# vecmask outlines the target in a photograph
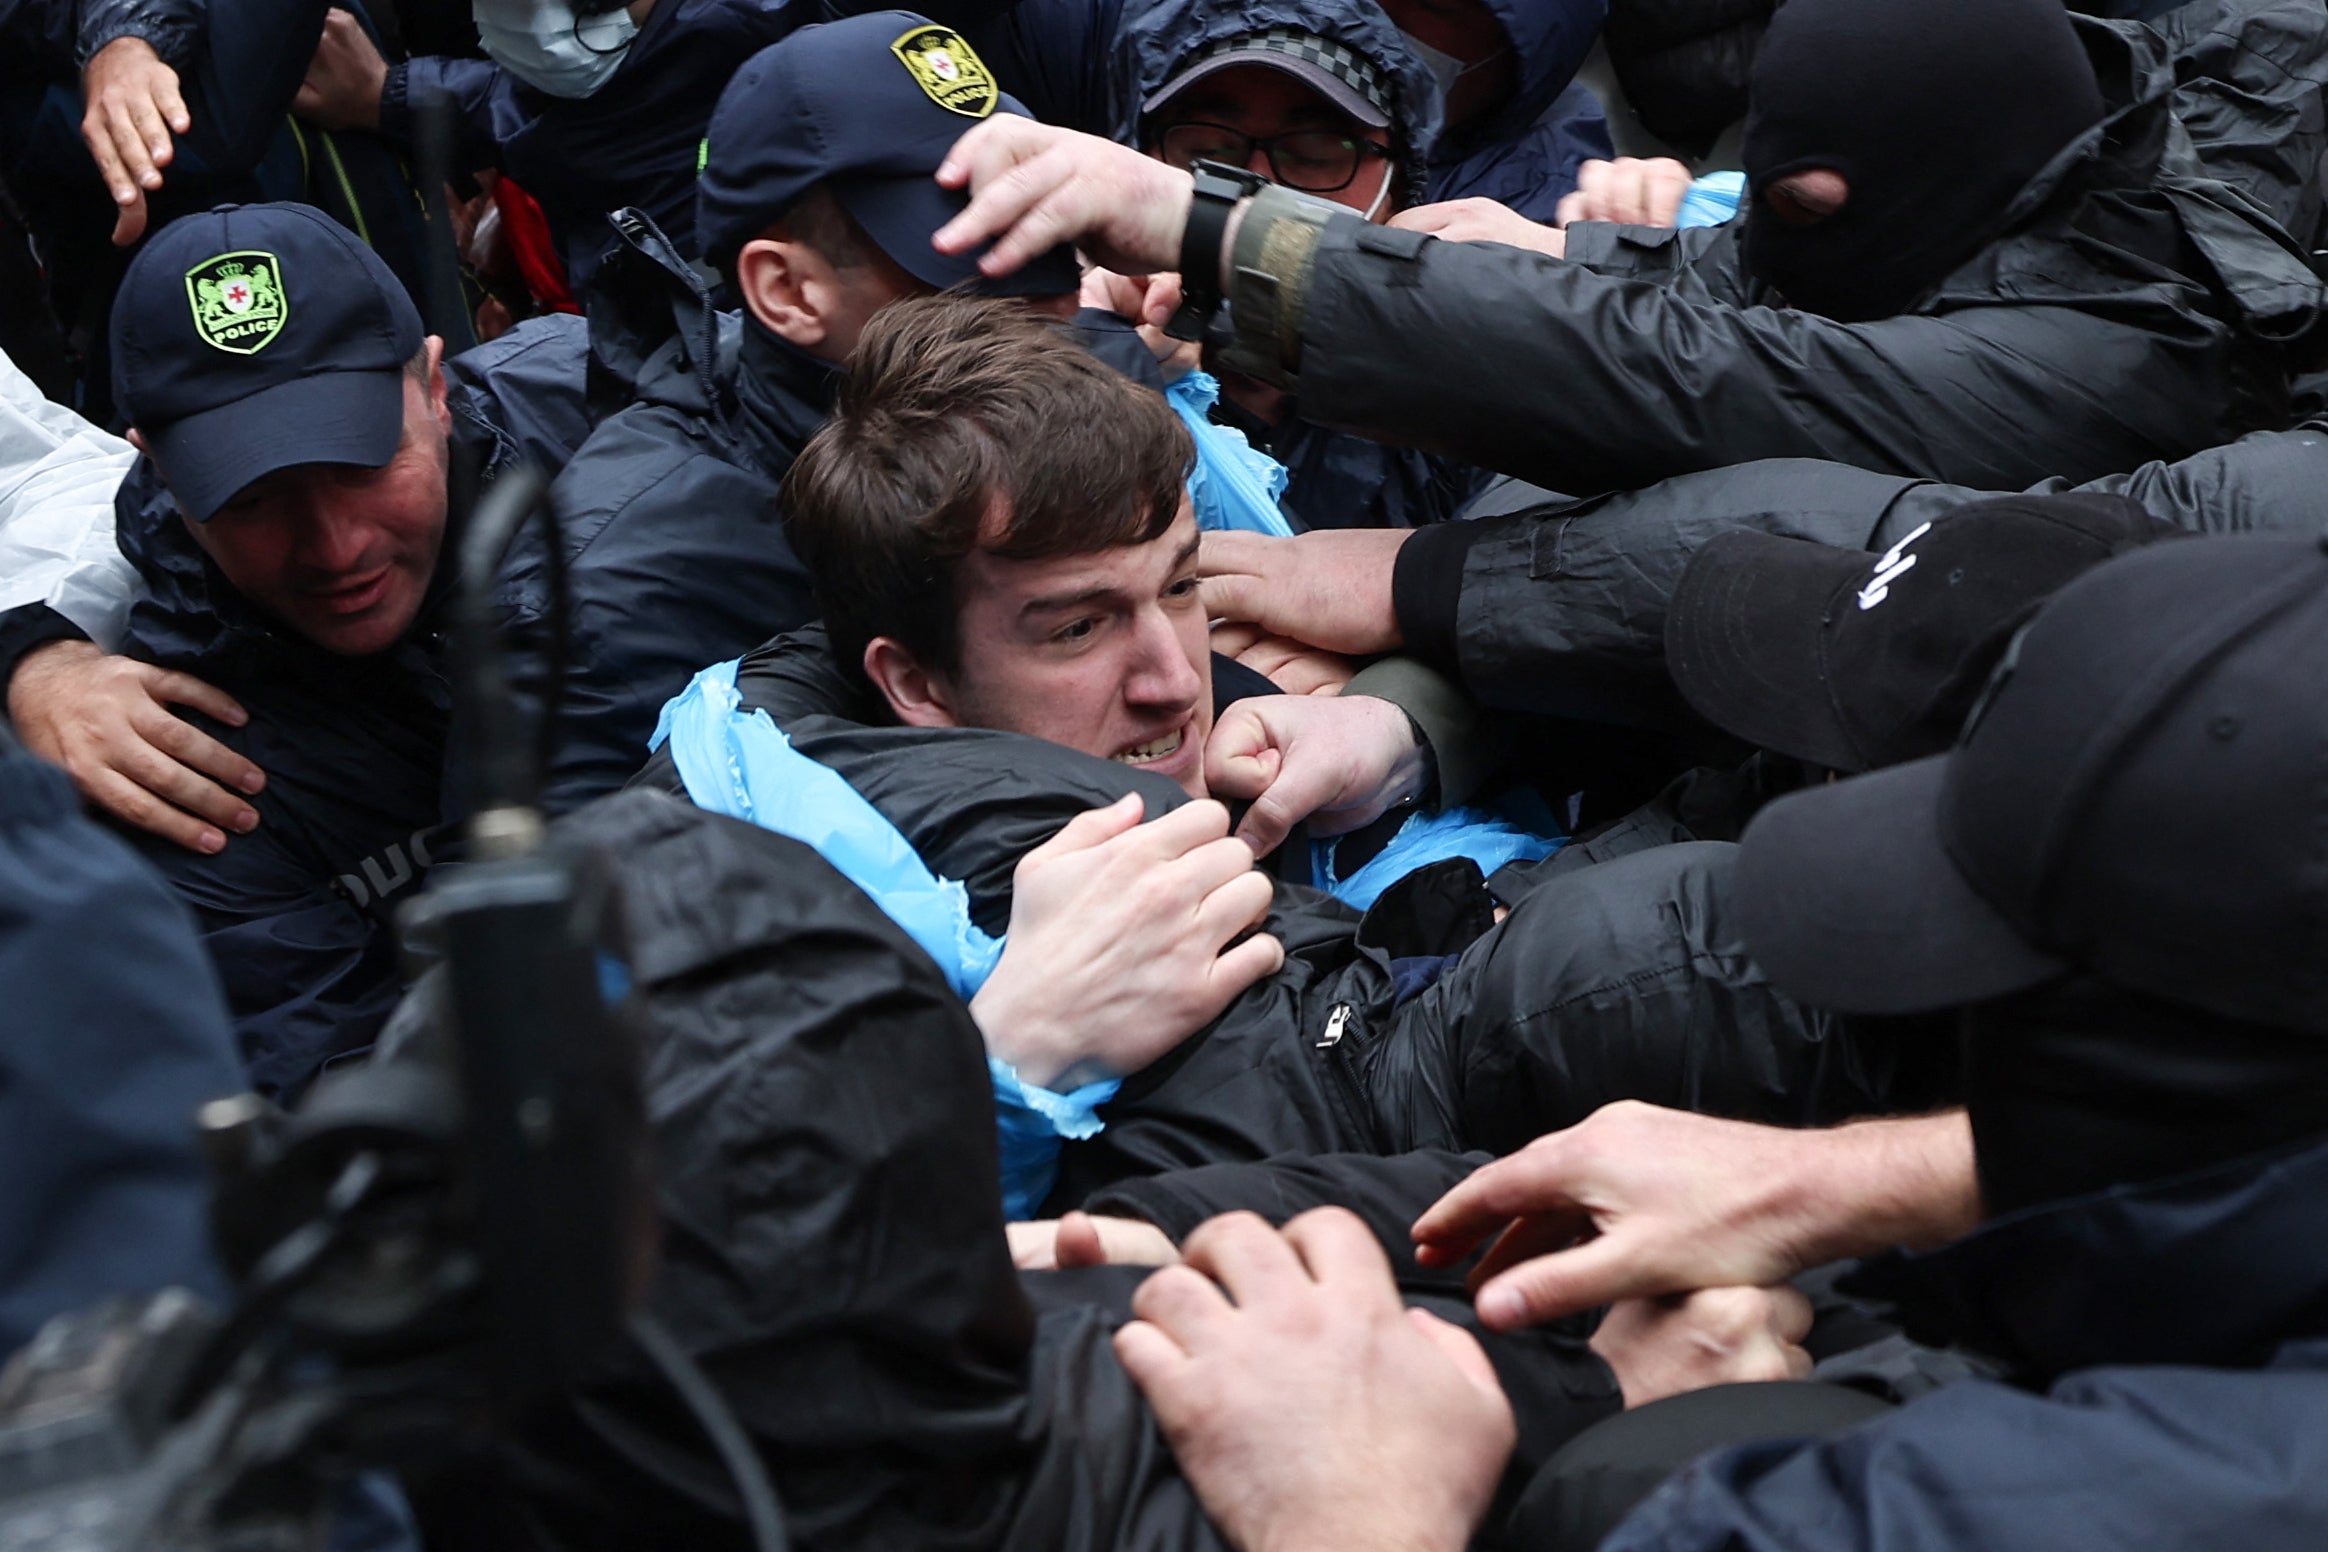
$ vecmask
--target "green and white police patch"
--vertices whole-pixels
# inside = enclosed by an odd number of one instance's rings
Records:
[[[248,355],[259,352],[279,334],[287,319],[288,304],[282,281],[281,261],[270,252],[240,251],[215,256],[186,272],[186,285],[196,331],[205,342],[225,352]]]

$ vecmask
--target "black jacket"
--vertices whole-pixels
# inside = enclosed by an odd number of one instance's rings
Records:
[[[2328,1232],[2328,1147],[2313,1143],[2147,1187],[2120,1188],[1998,1219],[1948,1249],[1871,1266],[1847,1291],[1893,1300],[1911,1335],[1967,1344],[2010,1362],[2016,1384],[1968,1381],[1828,1440],[1753,1445],[1709,1456],[1683,1471],[1602,1543],[1611,1552],[1928,1552],[1967,1547],[2009,1552],[2065,1547],[2235,1547],[2254,1552],[2309,1552],[2328,1526]]]
[[[1653,726],[1687,715],[1664,672],[1664,622],[1669,601],[1692,554],[1716,534],[1741,529],[1877,551],[1972,500],[2002,494],[1812,460],[1769,460],[1684,476],[1635,491],[1578,502],[1556,501],[1415,536],[1401,549],[1393,588],[1406,651],[1455,678],[1477,699],[1496,708]],[[2075,489],[2128,496],[2165,521],[2199,533],[2328,527],[2328,422],[2263,433],[2174,462],[2155,462],[2078,486],[2057,478],[2032,487],[2043,494]]]
[[[714,311],[702,282],[650,220],[624,210],[590,299],[592,408],[609,411],[559,474],[549,496],[558,518],[570,612],[570,647],[544,807],[555,815],[616,789],[644,762],[658,710],[697,669],[815,617],[808,575],[784,538],[776,496],[782,474],[828,413],[832,370],[764,331]],[[528,528],[514,543],[502,571],[500,601],[520,695],[538,705],[552,677],[552,576],[539,528]],[[472,755],[455,750],[456,805]]]
[[[631,971],[646,1014],[644,1075],[657,1144],[663,1258],[652,1301],[663,1321],[704,1364],[773,1471],[797,1548],[1019,1549],[1067,1552],[1221,1548],[1108,1342],[1143,1274],[1136,1268],[1016,1275],[1002,1237],[997,1155],[980,1034],[933,964],[862,895],[802,845],[650,793],[628,792],[583,810],[557,827],[566,840],[603,849],[617,875]],[[728,1486],[694,1423],[656,1382],[624,1376],[533,1425],[524,1454],[497,1477],[508,1522],[489,1545],[544,1548],[733,1547],[742,1543]],[[1574,1327],[1486,1341],[1522,1421],[1521,1470],[1617,1403],[1614,1381]],[[410,1004],[399,1038],[432,1039],[428,996]],[[1466,1303],[1424,1289],[1415,1302],[1467,1321]]]
[[[1777,455],[1819,457],[1875,471],[2011,489],[2055,474],[2083,480],[2190,453],[2287,420],[2287,339],[2312,325],[2322,283],[2274,213],[2291,193],[2249,157],[2253,142],[2193,144],[2198,129],[2225,119],[2280,123],[2289,164],[2320,148],[2319,83],[2328,73],[2328,16],[2306,0],[2260,0],[2232,11],[2212,52],[2242,63],[2182,81],[2169,42],[2138,24],[2078,21],[2114,112],[2023,190],[2008,231],[1905,315],[1855,326],[1764,306],[1740,268],[1735,226],[1680,233],[1594,224],[1571,229],[1568,262],[1489,244],[1448,243],[1332,218],[1306,267],[1296,362],[1249,320],[1237,320],[1261,367],[1296,373],[1305,413],[1316,421],[1458,456],[1571,495],[1635,487],[1677,474]]]
[[[1279,881],[1267,928],[1286,945],[1287,963],[1174,1052],[1125,1081],[1097,1138],[1067,1145],[1051,1210],[1075,1205],[1101,1186],[1176,1169],[1290,1153],[1510,1150],[1613,1099],[1631,1097],[1712,1112],[1800,1122],[1925,1101],[1943,1079],[1905,1064],[1889,1042],[1797,1006],[1768,986],[1739,943],[1726,895],[1727,846],[1706,843],[1580,870],[1532,892],[1492,931],[1475,869],[1464,884],[1433,868],[1390,890],[1365,917],[1303,885]],[[1051,743],[996,731],[867,726],[827,714],[834,683],[815,650],[780,642],[748,657],[737,681],[746,708],[766,710],[803,753],[837,771],[910,840],[935,873],[963,882],[979,927],[1005,932],[1016,862],[1078,813],[1139,791],[1153,816],[1188,800],[1177,784]],[[640,781],[678,790],[670,763],[660,755]],[[1460,910],[1465,889],[1482,910]]]

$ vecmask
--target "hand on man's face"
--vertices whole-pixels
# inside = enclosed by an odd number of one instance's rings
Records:
[[[1313,833],[1330,836],[1359,828],[1416,794],[1424,777],[1423,753],[1405,713],[1392,703],[1369,696],[1286,696],[1252,696],[1232,704],[1221,714],[1205,749],[1205,774],[1210,789],[1226,798],[1251,800],[1237,834],[1259,856],[1275,851],[1297,823],[1307,820]]]
[[[1213,652],[1233,660],[1270,680],[1279,690],[1292,695],[1338,695],[1357,673],[1359,666],[1346,657],[1246,624],[1224,623],[1212,627],[1210,641]]]
[[[1203,1225],[1185,1242],[1185,1264],[1156,1273],[1134,1296],[1135,1320],[1116,1333],[1116,1352],[1153,1407],[1178,1460],[1217,1525],[1245,1552],[1451,1552],[1465,1545],[1494,1492],[1516,1436],[1512,1411],[1477,1340],[1425,1313],[1403,1309],[1382,1247],[1354,1214],[1330,1207],[1297,1217],[1280,1233],[1252,1214],[1232,1214]]]
[[[1415,530],[1318,530],[1288,538],[1233,531],[1210,532],[1203,537],[1197,560],[1203,606],[1209,618],[1257,625],[1268,633],[1345,655],[1364,656],[1396,650],[1403,642],[1394,605],[1393,580],[1398,553]]]

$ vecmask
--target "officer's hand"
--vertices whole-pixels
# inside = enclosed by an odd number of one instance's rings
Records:
[[[935,175],[943,187],[970,190],[970,205],[933,235],[933,246],[943,254],[960,254],[995,240],[979,267],[989,277],[1008,274],[1061,242],[1072,242],[1103,267],[1129,275],[1176,270],[1192,196],[1191,174],[1116,143],[1010,114],[996,114],[962,136]]]
[[[1900,1245],[1936,1244],[1969,1230],[1980,1216],[1968,1129],[1961,1112],[1800,1132],[1622,1101],[1473,1173],[1424,1214],[1412,1230],[1423,1265],[1452,1266],[1490,1238],[1494,1244],[1470,1277],[1480,1318],[1494,1329],[1516,1329],[1618,1301],[1711,1289],[1776,1285],[1811,1265]]]
[[[1672,228],[1694,179],[1687,165],[1669,158],[1646,159],[1620,158],[1613,161],[1591,160],[1579,167],[1578,189],[1563,198],[1556,208],[1556,220],[1561,227],[1576,221],[1599,221]]]
[[[1391,702],[1369,697],[1249,696],[1222,712],[1205,747],[1207,788],[1226,798],[1251,800],[1237,834],[1259,856],[1275,851],[1295,825],[1306,819],[1314,835],[1334,835],[1358,828],[1419,793],[1425,770],[1422,751],[1407,715]]]
[[[1512,1410],[1475,1338],[1425,1313],[1402,1308],[1387,1258],[1369,1230],[1347,1210],[1327,1207],[1298,1217],[1280,1233],[1252,1214],[1232,1214],[1204,1224],[1185,1243],[1186,1262],[1149,1277],[1134,1297],[1135,1320],[1117,1331],[1115,1351],[1153,1408],[1179,1463],[1217,1525],[1245,1552],[1453,1552],[1464,1547],[1493,1494],[1516,1437]]]
[[[1207,532],[1202,538],[1198,561],[1201,600],[1209,618],[1256,624],[1270,633],[1347,655],[1372,655],[1394,650],[1403,644],[1393,600],[1393,577],[1397,554],[1415,530],[1321,530],[1285,538],[1239,531]]]
[[[1223,623],[1211,628],[1210,643],[1213,652],[1232,659],[1269,679],[1280,690],[1289,695],[1338,695],[1358,671],[1350,659],[1244,623]]]
[[[303,82],[291,103],[293,114],[326,130],[376,129],[388,72],[387,63],[359,21],[346,10],[335,8],[327,13],[323,31]]]
[[[1272,899],[1271,881],[1254,869],[1252,852],[1227,836],[1227,812],[1218,802],[1195,801],[1144,825],[1142,799],[1136,793],[1108,807],[1083,813],[1016,867],[1008,941],[1002,957],[971,1005],[991,1052],[1032,1084],[1063,1089],[1142,1069],[1218,1016],[1236,995],[1283,965],[1283,945],[1265,932],[1229,944],[1263,921]]]
[[[81,132],[120,211],[111,239],[118,246],[128,246],[142,237],[147,221],[146,193],[163,187],[162,171],[174,157],[173,135],[190,131],[191,119],[180,92],[178,75],[145,40],[124,35],[103,46],[89,60],[83,72],[85,111]]]
[[[1715,1385],[1808,1378],[1813,1364],[1800,1344],[1811,1328],[1814,1314],[1807,1297],[1789,1286],[1766,1288],[1718,1288],[1661,1298],[1626,1300],[1611,1307],[1588,1345],[1612,1367],[1628,1408]]]
[[[1084,273],[1080,298],[1081,306],[1112,312],[1135,325],[1138,335],[1156,357],[1165,380],[1172,383],[1201,365],[1202,342],[1177,340],[1166,334],[1160,324],[1177,308],[1180,293],[1177,276],[1124,276],[1095,266]]]
[[[230,696],[189,675],[106,653],[88,642],[55,642],[36,649],[21,659],[8,685],[8,713],[29,750],[65,768],[86,800],[133,825],[197,852],[214,855],[226,845],[226,832],[247,833],[258,824],[258,814],[239,794],[256,794],[265,784],[260,768],[168,710],[171,704],[189,705],[228,725],[243,726],[248,716]]]
[[[1180,1261],[1179,1250],[1162,1230],[1140,1220],[1070,1211],[1058,1219],[1008,1223],[1005,1230],[1016,1268],[1023,1270],[1069,1269],[1101,1265],[1167,1266]]]
[[[1557,228],[1532,221],[1494,200],[1474,197],[1416,207],[1399,213],[1388,222],[1392,226],[1430,234],[1449,241],[1492,242],[1541,252],[1557,258],[1565,256],[1565,235]]]

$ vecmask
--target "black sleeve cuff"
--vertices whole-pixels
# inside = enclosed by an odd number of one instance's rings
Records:
[[[1462,580],[1470,549],[1480,536],[1478,525],[1461,520],[1421,527],[1400,547],[1394,564],[1393,585],[1394,612],[1405,643],[1403,651],[1460,681],[1458,626]]]
[[[0,614],[0,709],[5,707],[5,689],[20,661],[35,649],[54,641],[68,640],[89,641],[89,635],[73,622],[44,603],[23,605]]]

